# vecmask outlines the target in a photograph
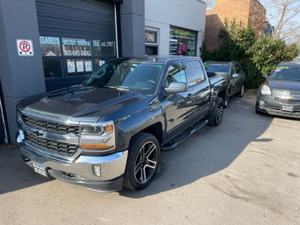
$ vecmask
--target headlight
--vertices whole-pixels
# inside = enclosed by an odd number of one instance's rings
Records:
[[[80,123],[80,147],[84,149],[101,150],[111,150],[115,148],[115,134],[114,125],[113,121],[107,121],[109,122],[96,123],[96,124],[92,123],[90,124],[84,123]]]
[[[263,85],[261,89],[261,94],[266,95],[271,95],[271,90],[267,85]]]

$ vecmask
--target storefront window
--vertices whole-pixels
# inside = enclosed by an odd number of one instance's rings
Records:
[[[171,55],[179,55],[196,56],[196,54],[197,32],[195,31],[175,27],[171,26],[170,29],[169,53]]]
[[[41,36],[40,39],[41,53],[42,51],[44,70],[44,74],[46,78],[56,78],[61,77],[72,76],[87,75],[92,73],[96,69],[103,64],[109,59],[115,57],[116,55],[115,41],[108,41],[94,40],[74,38],[69,38],[51,37]]]

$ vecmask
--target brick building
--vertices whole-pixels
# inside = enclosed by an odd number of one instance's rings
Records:
[[[220,29],[224,27],[224,21],[226,20],[231,21],[235,19],[239,24],[240,20],[245,27],[249,25],[253,28],[255,33],[257,37],[263,35],[265,26],[266,14],[266,10],[262,4],[257,0],[207,0],[206,20],[205,35],[205,43],[206,47],[210,50],[217,49],[221,43],[218,37]]]

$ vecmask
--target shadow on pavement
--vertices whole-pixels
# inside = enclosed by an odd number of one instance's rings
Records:
[[[10,192],[29,187],[45,182],[49,181],[49,179],[45,178],[40,175],[34,173],[34,172],[30,167],[26,165],[22,159],[19,151],[15,145],[2,144],[0,147],[0,194]]]
[[[272,117],[268,117],[256,114],[254,109],[255,103],[255,95],[241,97],[231,99],[228,109],[225,111],[223,120],[220,126],[216,127],[204,127],[175,149],[169,152],[162,152],[159,171],[152,184],[143,190],[135,192],[127,190],[123,190],[120,195],[131,198],[140,198],[184,186],[192,183],[206,176],[213,174],[226,168],[240,155],[249,143],[254,142],[269,142],[273,140],[272,138],[259,138],[268,128],[272,121]]]

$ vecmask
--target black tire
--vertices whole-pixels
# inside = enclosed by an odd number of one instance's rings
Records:
[[[229,103],[230,98],[230,94],[228,93],[227,93],[223,102],[224,109],[225,108],[227,108]]]
[[[124,178],[123,186],[128,189],[135,190],[139,190],[144,188],[148,186],[152,181],[157,171],[159,158],[160,154],[160,147],[159,143],[156,138],[152,135],[148,133],[142,133],[142,132],[133,137],[129,151],[125,173]]]
[[[244,95],[245,88],[243,83],[241,89],[237,94],[238,97],[243,97]]]
[[[219,97],[218,98],[216,101],[216,104],[214,110],[213,110],[209,113],[208,118],[207,116],[208,121],[207,125],[212,126],[217,126],[221,123],[223,116],[224,110],[223,99]]]

